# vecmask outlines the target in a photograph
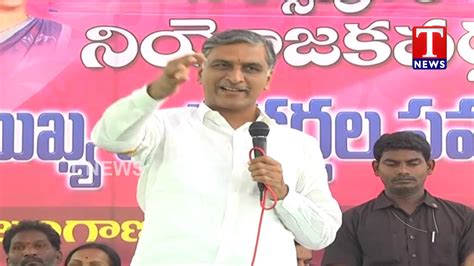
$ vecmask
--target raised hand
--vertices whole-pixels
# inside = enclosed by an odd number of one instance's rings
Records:
[[[188,80],[191,67],[198,65],[202,65],[206,60],[205,56],[201,53],[195,53],[178,58],[169,62],[165,68],[162,75],[156,80],[149,85],[147,90],[149,95],[156,100],[162,99],[174,93],[179,85]]]

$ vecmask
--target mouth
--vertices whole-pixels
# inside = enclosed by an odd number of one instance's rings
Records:
[[[219,90],[227,92],[236,93],[245,93],[249,91],[247,89],[231,86],[218,86]]]
[[[402,184],[414,183],[416,181],[412,179],[397,179],[399,180],[394,180],[393,183]]]
[[[23,266],[42,266],[44,265],[44,261],[42,259],[35,257],[28,257],[21,261],[20,265]]]
[[[40,266],[45,265],[42,262],[34,260],[28,260],[30,261],[26,261],[21,264],[23,266]]]

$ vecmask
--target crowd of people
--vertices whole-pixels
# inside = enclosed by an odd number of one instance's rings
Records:
[[[49,224],[36,220],[22,220],[5,231],[3,241],[3,248],[7,258],[6,264],[9,266],[41,265],[46,266],[55,266],[62,265],[63,259],[63,255],[61,249],[61,239],[59,234]],[[121,266],[121,260],[119,254],[111,247],[103,243],[86,243],[75,248],[65,257],[64,266],[84,266],[88,265],[113,266]]]
[[[36,220],[22,220],[17,224],[12,226],[5,232],[3,242],[3,248],[7,258],[6,262],[8,266],[40,265],[49,266],[53,266],[62,265],[63,258],[60,235],[48,224],[44,222]],[[69,252],[64,259],[64,266],[122,266],[120,255],[116,250],[104,243],[89,242],[78,246]],[[295,242],[298,266],[306,266],[311,262],[312,256],[312,252]]]

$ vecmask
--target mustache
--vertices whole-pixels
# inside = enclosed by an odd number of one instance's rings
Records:
[[[397,177],[396,176],[393,180],[392,178],[392,182],[405,181],[416,181],[417,179],[415,177],[411,176],[401,176]]]
[[[30,263],[34,263],[34,262],[38,263],[42,265],[44,265],[44,263],[42,259],[35,257],[27,257],[26,259],[21,262],[21,266],[25,266],[29,264]]]
[[[217,86],[220,87],[224,87],[232,89],[237,90],[249,91],[249,87],[244,84],[238,83],[240,84],[233,84],[231,81],[227,80],[222,80],[218,82]]]

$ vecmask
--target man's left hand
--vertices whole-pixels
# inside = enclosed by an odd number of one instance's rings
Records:
[[[271,187],[276,194],[279,200],[284,199],[288,193],[288,186],[284,183],[282,169],[281,164],[277,161],[266,155],[255,158],[249,162],[248,170],[249,170],[254,181],[263,183],[268,186]]]

